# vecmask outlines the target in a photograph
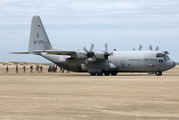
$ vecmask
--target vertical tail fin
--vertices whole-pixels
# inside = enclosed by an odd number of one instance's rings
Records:
[[[33,50],[48,50],[52,49],[52,47],[47,35],[41,20],[39,16],[33,16],[31,24],[31,30],[30,35],[29,46],[28,50],[30,54],[31,52],[32,54]]]

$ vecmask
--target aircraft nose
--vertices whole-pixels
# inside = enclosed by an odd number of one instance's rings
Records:
[[[176,65],[176,63],[174,61],[170,60],[169,60],[165,62],[165,67],[167,70],[175,67]]]

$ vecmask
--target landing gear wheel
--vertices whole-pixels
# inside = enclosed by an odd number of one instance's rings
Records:
[[[95,76],[97,74],[95,73],[90,73],[91,76]]]
[[[113,76],[116,76],[117,74],[117,72],[111,72],[112,77]]]
[[[156,76],[161,76],[162,74],[162,72],[156,72]]]
[[[102,73],[97,73],[98,76],[102,76],[104,74]]]
[[[109,76],[111,74],[108,72],[103,74],[105,74],[105,76]]]

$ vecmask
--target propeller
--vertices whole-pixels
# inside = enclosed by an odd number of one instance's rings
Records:
[[[150,45],[149,48],[151,50],[153,50],[152,45]],[[159,49],[158,45],[155,50],[158,51]]]
[[[96,57],[94,53],[93,51],[92,53],[93,47],[94,49],[94,44],[92,42],[91,47],[89,52],[86,48],[85,46],[83,49],[87,54],[87,57],[85,61],[85,62],[88,66],[88,62],[89,58],[92,58],[94,62],[96,61]]]
[[[139,48],[139,52],[142,48],[142,45],[140,43]],[[135,48],[131,49],[134,51],[135,51]]]
[[[110,54],[108,52],[107,47],[108,49],[108,45],[109,44],[105,43],[105,54],[104,55],[105,59],[108,59],[108,57]]]
[[[142,49],[142,45],[140,43],[139,48],[140,51]]]
[[[155,50],[158,51],[159,49],[158,45]]]
[[[150,50],[154,50],[152,48],[152,45],[150,45],[149,48]]]
[[[105,43],[105,52],[104,56],[106,60],[106,66],[108,66],[108,56],[112,54],[109,54],[108,51],[108,45],[109,44]]]

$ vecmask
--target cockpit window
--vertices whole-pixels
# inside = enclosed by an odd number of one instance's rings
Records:
[[[170,60],[169,56],[166,54],[161,53],[157,53],[156,57],[158,58],[162,58],[162,57],[166,60]]]
[[[169,56],[166,54],[164,54],[164,59],[169,60],[170,60]]]
[[[165,56],[161,53],[157,53],[156,57],[158,58],[159,57],[163,57]]]

